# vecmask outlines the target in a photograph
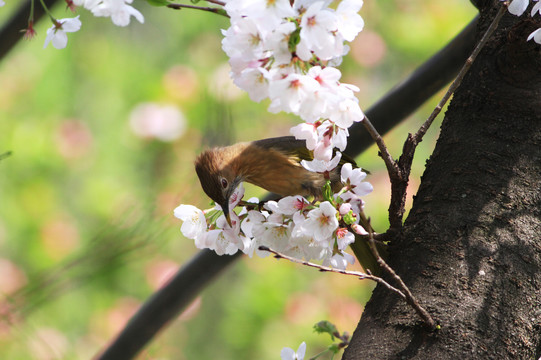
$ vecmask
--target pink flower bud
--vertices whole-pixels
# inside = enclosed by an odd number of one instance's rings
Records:
[[[368,235],[368,232],[361,226],[357,224],[353,224],[351,227],[354,232],[360,235]]]
[[[345,203],[341,205],[340,204],[339,212],[341,215],[345,215],[349,213],[351,209],[351,204],[349,203]]]

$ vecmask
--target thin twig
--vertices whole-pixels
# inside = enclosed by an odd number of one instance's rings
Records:
[[[391,189],[391,199],[389,209],[389,221],[392,229],[401,229],[403,218],[405,211],[405,207],[407,188],[413,160],[416,149],[431,125],[444,106],[461,83],[465,75],[470,69],[474,61],[497,27],[507,8],[507,3],[504,2],[489,27],[471,53],[447,91],[426,121],[424,122],[415,135],[409,134],[404,144],[402,154],[397,162],[397,166],[402,177],[400,179],[392,176],[390,171]]]
[[[224,16],[229,18],[229,17],[225,12],[225,10],[221,8],[205,7],[201,7],[192,5],[182,4],[172,3],[165,6],[176,10],[180,10],[184,8],[199,10],[213,13]]]
[[[373,234],[373,230],[370,224],[370,220],[366,218],[363,212],[360,213],[362,219],[368,224],[369,240],[369,246],[379,265],[390,274],[393,279],[398,283],[399,287],[405,296],[405,299],[408,304],[414,308],[414,309],[424,322],[427,328],[432,331],[436,329],[436,324],[431,315],[420,305],[418,301],[413,295],[407,286],[400,277],[384,260],[380,255],[377,249]]]
[[[367,279],[372,280],[383,285],[393,292],[395,292],[404,299],[406,299],[405,294],[400,290],[394,287],[381,278],[370,274],[360,272],[337,269],[321,265],[298,259],[286,255],[265,246],[259,246],[259,250],[263,251],[267,251],[273,253],[275,258],[280,259],[282,258],[290,261],[296,263],[315,268],[322,272],[328,272],[341,273],[339,274],[354,276],[360,279]]]
[[[394,177],[401,178],[402,176],[399,168],[396,162],[392,157],[381,135],[377,131],[366,115],[365,116],[362,122],[368,132],[376,143],[380,152],[381,156],[384,161],[388,171],[390,177]]]
[[[412,139],[417,143],[421,142],[424,135],[444,106],[461,83],[464,77],[471,67],[476,58],[491,36],[496,29],[500,21],[507,9],[508,3],[504,2],[490,25],[478,43],[453,82],[452,83],[446,93],[442,98],[431,114]]]
[[[3,18],[3,22],[0,25],[0,62],[17,43],[19,40],[23,39],[25,32],[20,30],[28,28],[28,22],[33,0],[22,1],[12,2],[13,7],[18,6],[16,9],[7,16]],[[36,25],[45,14],[45,9],[41,6],[35,6],[33,20]],[[47,7],[51,8],[60,0],[44,0]]]

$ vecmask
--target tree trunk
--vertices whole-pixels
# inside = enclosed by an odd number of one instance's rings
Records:
[[[541,50],[541,45],[526,41],[527,36],[541,25],[526,15],[518,18],[506,13],[497,31],[481,53],[456,93],[444,119],[439,140],[429,161],[411,211],[401,234],[391,244],[389,262],[442,328],[432,333],[425,330],[411,307],[394,294],[378,285],[342,359],[538,359],[541,355]],[[498,1],[485,1],[481,10],[480,33],[485,32],[499,5]]]

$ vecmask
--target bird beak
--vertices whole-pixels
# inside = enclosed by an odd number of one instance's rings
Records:
[[[242,177],[238,176],[237,176],[232,183],[229,188],[226,194],[225,195],[225,200],[219,205],[221,206],[227,221],[230,227],[232,227],[232,226],[229,209],[229,202],[231,197],[240,183],[243,181]]]
[[[232,227],[230,215],[229,208],[229,199],[226,199],[226,201],[220,205],[222,208],[226,220],[230,227]]]

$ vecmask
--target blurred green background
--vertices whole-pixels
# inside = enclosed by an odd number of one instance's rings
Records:
[[[191,163],[204,146],[290,134],[288,129],[300,120],[289,115],[266,113],[267,102],[253,103],[229,81],[227,59],[221,50],[220,30],[228,27],[227,19],[208,13],[152,7],[138,0],[133,5],[145,15],[145,25],[134,21],[126,28],[115,27],[108,18],[95,18],[82,8],[79,12],[83,24],[81,31],[70,35],[67,49],[42,48],[49,20],[38,23],[36,39],[20,42],[7,58],[0,60],[0,154],[10,150],[14,154],[0,162],[0,359],[89,359],[114,337],[138,307],[198,250],[179,233],[181,223],[171,215],[180,202],[206,208],[210,203],[200,188]],[[329,336],[313,334],[312,324],[327,318],[343,331],[353,332],[373,285],[369,282],[317,271],[270,258],[241,259],[203,293],[138,357],[144,359],[279,359],[282,346],[295,348],[306,340],[310,357],[330,344]],[[469,1],[367,1],[361,13],[367,24],[342,65],[343,81],[360,86],[359,101],[365,109],[461,30],[476,14]],[[378,231],[385,231],[390,186],[374,146],[358,159],[359,165],[370,169],[375,192],[366,198],[368,211]],[[385,137],[393,154],[397,157],[407,133],[415,130],[428,115],[435,100]],[[427,157],[437,136],[437,123],[420,146],[409,193],[415,191]],[[0,12],[0,20],[6,20],[19,2],[7,0]],[[52,10],[57,18],[73,17],[62,3]],[[247,195],[263,195],[260,190],[249,186]]]

